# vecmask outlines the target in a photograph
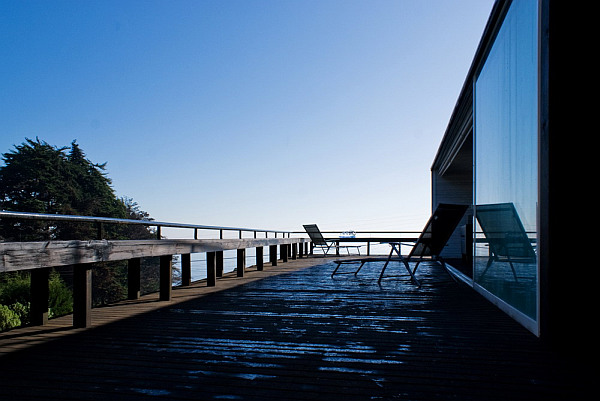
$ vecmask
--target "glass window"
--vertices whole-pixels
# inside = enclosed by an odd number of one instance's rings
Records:
[[[475,232],[474,282],[484,289],[531,319],[537,320],[537,259],[535,250],[537,231],[537,178],[538,166],[537,155],[538,133],[538,28],[537,1],[533,0],[513,1],[492,47],[475,81],[474,91],[475,173]]]

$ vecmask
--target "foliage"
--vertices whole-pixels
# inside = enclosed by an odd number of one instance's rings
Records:
[[[105,164],[96,164],[87,159],[84,153],[76,142],[72,142],[70,147],[54,147],[43,141],[27,139],[23,144],[16,146],[14,150],[3,154],[4,166],[0,166],[0,209],[5,210],[52,214],[76,215],[143,220],[151,220],[148,214],[140,209],[138,204],[130,198],[117,198],[111,186],[112,182],[105,174]],[[80,240],[97,239],[98,228],[93,224],[66,222],[43,222],[28,220],[11,220],[0,221],[0,236],[9,241],[61,240],[76,239]],[[107,225],[104,229],[105,238],[118,239],[141,239],[154,238],[155,234],[145,226],[137,225]]]
[[[104,305],[124,299],[127,293],[127,266],[126,261],[104,263],[95,265],[92,270],[92,281],[94,284],[92,292],[92,301],[94,306]]]
[[[104,173],[104,165],[94,164],[87,159],[75,141],[69,147],[58,148],[39,140],[26,139],[23,144],[16,146],[14,150],[3,154],[4,166],[0,167],[0,208],[5,210],[57,214],[71,214],[120,217],[126,217],[126,208],[114,195],[110,181]],[[96,234],[95,226],[61,222],[50,222],[7,220],[1,222],[0,232],[6,240],[12,240],[85,239],[92,239]]]
[[[106,175],[105,164],[97,164],[89,160],[75,140],[68,147],[56,147],[38,139],[32,140],[26,138],[25,142],[1,156],[5,164],[0,167],[0,209],[5,210],[52,214],[77,215],[142,220],[152,220],[132,198],[117,198],[111,186],[112,182]],[[0,224],[0,240],[14,241],[67,240],[73,239],[82,240],[98,239],[98,225],[86,223],[1,219]],[[97,306],[123,299],[126,293],[126,270],[127,262],[102,263],[93,267],[93,304]],[[15,275],[0,275],[0,303],[9,309],[16,304],[29,305],[29,274],[22,273]],[[69,313],[72,309],[72,295],[68,287],[70,279],[69,274],[62,276],[54,271],[50,279],[50,317]],[[103,239],[153,239],[157,236],[152,229],[142,225],[105,224],[102,228]],[[142,274],[142,288],[157,288],[156,261],[151,260],[143,264],[143,269],[152,274]],[[25,323],[29,316],[23,316],[21,323]],[[13,314],[9,319],[14,323]]]
[[[21,321],[18,316],[16,312],[9,307],[5,305],[0,304],[0,331],[4,331],[21,325]]]
[[[73,298],[71,290],[70,290],[62,279],[60,275],[56,270],[52,270],[50,274],[49,281],[49,318],[57,317],[71,313],[73,310]]]
[[[5,273],[1,276],[2,280],[0,283],[0,304],[9,305],[17,302],[23,304],[29,303],[30,299],[30,276],[28,272],[16,272],[14,273]]]
[[[3,312],[0,312],[0,328],[7,329],[29,323],[30,289],[30,274],[27,272],[17,272],[4,274],[0,283],[0,307]],[[60,276],[58,272],[52,269],[49,279],[49,317],[54,317],[64,315],[72,312],[73,304],[72,293]]]

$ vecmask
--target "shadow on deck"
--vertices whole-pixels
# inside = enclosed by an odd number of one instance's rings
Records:
[[[322,264],[264,279],[185,301],[7,354],[0,359],[0,398],[8,400],[45,399],[76,400],[140,400],[148,398],[210,400],[449,400],[572,400],[582,398],[584,380],[577,374],[576,365],[571,365],[544,349],[536,338],[473,291],[454,282],[437,264],[420,265],[419,272],[423,285],[419,290],[404,277],[384,279],[381,287],[377,285],[380,263],[368,263],[357,278],[352,275],[329,276],[335,265],[324,260]]]

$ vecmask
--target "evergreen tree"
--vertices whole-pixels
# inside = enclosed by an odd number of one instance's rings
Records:
[[[105,164],[97,164],[89,161],[75,140],[70,147],[58,148],[36,138],[36,140],[27,139],[23,144],[16,146],[14,150],[3,154],[4,166],[0,166],[0,208],[3,210],[72,215],[140,219],[149,219],[148,214],[140,210],[137,204],[130,199],[120,199],[116,197],[105,171]],[[97,239],[97,227],[92,224],[65,222],[40,222],[16,221],[1,221],[0,234],[5,240],[38,240]],[[104,228],[107,238],[134,239],[152,238],[152,234],[147,228],[140,226],[118,226],[110,225]]]
[[[117,198],[111,186],[111,180],[107,177],[104,164],[97,164],[90,161],[75,140],[70,147],[58,148],[36,138],[36,140],[27,139],[13,150],[3,154],[4,166],[0,166],[0,209],[4,210],[55,214],[76,215],[144,220],[151,220],[148,214],[140,209],[138,204],[129,198]],[[9,241],[66,240],[73,239],[81,240],[98,239],[97,225],[89,223],[2,219],[0,223],[0,238]],[[126,276],[126,261],[99,264],[94,267],[93,274],[94,287],[93,292],[94,304],[99,305],[122,299],[125,294]],[[156,236],[148,227],[140,225],[124,225],[106,224],[103,231],[106,239],[152,239]],[[150,263],[144,268],[149,272],[144,276],[154,280],[157,275],[155,263]],[[146,288],[154,285],[146,283]]]

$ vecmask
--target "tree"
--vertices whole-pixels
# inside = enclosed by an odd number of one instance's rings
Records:
[[[111,183],[104,170],[106,164],[97,164],[90,162],[74,140],[69,147],[58,148],[36,138],[36,141],[27,139],[23,144],[16,146],[14,150],[3,154],[4,166],[0,167],[0,207],[5,210],[54,214],[79,215],[106,217],[127,218],[128,214],[127,206],[115,196]],[[77,223],[59,222],[3,221],[0,229],[3,237],[8,240],[85,239],[94,239],[97,231],[94,225]]]
[[[38,139],[32,140],[26,138],[25,142],[3,155],[4,166],[0,166],[0,209],[5,210],[54,214],[77,215],[144,220],[151,220],[149,214],[141,210],[138,204],[130,198],[117,198],[105,171],[105,164],[94,163],[88,159],[83,151],[74,140],[69,147],[56,147]],[[97,239],[98,230],[95,224],[85,223],[3,219],[0,223],[0,239],[12,241],[65,240],[73,239],[82,240]],[[95,305],[109,303],[123,298],[125,294],[126,276],[126,262],[112,262],[95,266],[93,279],[94,283],[93,296]],[[120,225],[110,224],[104,227],[105,239],[148,239],[155,238],[155,233],[144,225]],[[150,271],[157,270],[152,263],[145,264]],[[156,273],[151,273],[144,276],[155,280]],[[69,276],[65,274],[65,280],[69,282]],[[152,284],[145,283],[146,287],[152,287]]]

